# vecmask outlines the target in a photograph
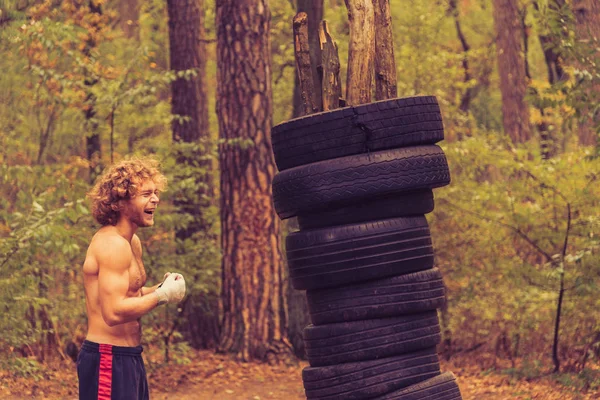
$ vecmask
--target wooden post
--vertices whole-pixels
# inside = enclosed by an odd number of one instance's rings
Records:
[[[329,31],[327,21],[322,21],[319,27],[319,33],[321,53],[322,83],[322,93],[323,111],[339,108],[341,96],[341,89],[339,73],[340,73],[340,64],[337,45],[331,36]]]
[[[397,75],[394,55],[393,36],[391,20],[390,4],[389,0],[372,0],[374,9],[375,31],[375,84],[376,88],[375,93],[376,100],[383,100],[397,97]]]
[[[312,73],[308,33],[308,20],[306,12],[301,12],[295,15],[293,20],[294,42],[296,65],[300,83],[300,92],[304,109],[304,114],[307,115],[319,111],[319,108],[315,102],[314,96],[315,90]]]
[[[349,105],[357,105],[371,102],[371,94],[373,78],[374,62],[374,12],[372,0],[344,0],[348,11],[350,30],[350,38],[348,60],[348,67],[346,91],[346,100]]]

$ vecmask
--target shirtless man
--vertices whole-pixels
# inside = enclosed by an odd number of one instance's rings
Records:
[[[91,240],[83,267],[84,284],[88,322],[88,331],[77,360],[80,400],[105,399],[142,400],[150,398],[142,356],[140,318],[159,305],[170,302],[179,303],[185,295],[185,283],[183,275],[166,273],[161,284],[145,288],[146,274],[142,261],[142,248],[140,240],[135,233],[138,227],[151,227],[154,223],[154,215],[159,202],[159,194],[166,184],[166,178],[159,172],[155,161],[148,159],[136,159],[121,162],[109,168],[99,180],[89,194],[92,201],[92,212],[95,218],[102,226]]]

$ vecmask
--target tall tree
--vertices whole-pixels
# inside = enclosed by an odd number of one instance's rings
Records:
[[[321,56],[319,34],[319,25],[323,17],[323,0],[297,0],[297,12],[306,12],[308,21],[308,32],[310,51],[310,55],[312,63],[313,77],[315,88],[320,89],[320,75],[317,68],[320,64]],[[293,117],[298,117],[304,114],[302,101],[300,93],[300,83],[297,73],[295,79],[293,103]],[[315,90],[314,96],[315,104],[321,107],[322,101],[321,90]]]
[[[500,75],[500,86],[502,97],[503,124],[505,132],[511,139],[513,143],[523,143],[530,139],[532,135],[529,120],[529,113],[525,98],[527,87],[527,82],[520,21],[519,17],[518,0],[493,0],[495,28],[497,37],[496,43],[499,75]]]
[[[208,170],[211,162],[202,162],[203,155],[208,149],[209,126],[208,115],[208,107],[206,91],[206,64],[205,45],[201,40],[203,32],[201,0],[168,0],[170,59],[170,69],[176,73],[177,77],[171,84],[172,97],[171,101],[173,118],[172,125],[172,134],[174,142],[193,144],[197,146],[181,147],[177,159],[178,163],[188,167],[200,164]],[[178,239],[184,240],[207,228],[207,223],[203,220],[201,199],[205,197],[205,189],[211,180],[207,170],[202,176],[196,176],[195,193],[184,193],[181,198],[176,199],[177,204],[183,212],[192,216],[192,220],[185,228],[179,229],[176,233]]]
[[[85,76],[84,83],[86,94],[84,113],[87,131],[86,142],[86,147],[87,157],[90,162],[90,180],[92,183],[102,170],[102,158],[100,134],[99,123],[96,117],[97,111],[96,103],[97,99],[93,91],[93,87],[98,83],[98,78],[90,69],[84,71]],[[83,25],[87,30],[86,38],[83,53],[86,58],[91,58],[94,50],[98,44],[97,39],[103,27],[102,12],[101,4],[99,1],[89,0],[89,9],[90,13],[85,15],[86,20]]]
[[[194,182],[193,185],[186,184],[177,194],[174,203],[179,208],[179,214],[187,217],[186,224],[175,231],[178,242],[178,252],[182,254],[189,251],[186,246],[197,240],[217,241],[211,234],[212,223],[206,213],[210,204],[212,183],[210,148],[208,109],[206,82],[206,46],[204,40],[204,17],[203,0],[167,0],[167,7],[169,19],[170,67],[178,77],[171,83],[171,98],[173,119],[172,126],[173,141],[179,145],[175,147],[178,166],[176,177],[178,181]],[[216,343],[218,336],[218,303],[216,297],[209,308],[202,304],[207,300],[194,293],[186,302],[183,310],[192,345],[197,348],[210,346]]]
[[[273,210],[271,181],[275,173],[275,164],[271,149],[272,100],[270,56],[270,12],[267,0],[217,0],[217,109],[221,142],[219,150],[221,195],[222,295],[223,319],[220,346],[221,351],[235,353],[242,360],[270,360],[284,354],[286,358],[291,349],[287,338],[287,321],[283,263],[279,231],[280,223]]]
[[[459,109],[468,114],[471,102],[474,96],[475,88],[468,85],[472,78],[469,62],[469,53],[471,48],[462,29],[460,18],[460,12],[458,7],[457,0],[449,0],[449,9],[448,11],[454,19],[456,31],[463,51],[463,55],[462,64],[464,72],[463,82],[468,86],[461,98]]]
[[[600,43],[600,2],[597,0],[573,0],[572,4],[573,12],[575,19],[575,28],[577,39],[581,45],[592,50],[591,52],[596,53]],[[598,116],[590,115],[590,109],[586,106],[583,111],[584,116],[579,128],[579,142],[583,145],[597,145],[597,134],[593,125],[599,120]],[[587,94],[590,103],[596,103],[600,92],[600,84],[594,83]],[[579,68],[583,68],[581,64],[593,65],[594,60],[585,60],[580,60]],[[587,67],[583,66],[584,70]]]
[[[170,69],[181,75],[171,83],[172,97],[172,113],[176,116],[172,123],[173,140],[188,143],[198,142],[202,137],[207,137],[209,131],[205,76],[206,64],[205,43],[201,40],[203,36],[202,11],[202,0],[168,0],[170,59]]]

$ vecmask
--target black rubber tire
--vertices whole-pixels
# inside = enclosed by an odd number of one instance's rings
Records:
[[[330,289],[307,291],[306,293],[311,321],[315,325],[370,319],[395,317],[400,315],[418,313],[436,309],[442,307],[445,302],[445,289],[440,269],[434,268],[433,269],[356,285]]]
[[[450,372],[447,372],[427,380],[394,392],[376,398],[376,400],[462,400],[462,396],[454,375]]]
[[[278,173],[273,179],[273,198],[275,209],[280,218],[284,219],[299,215],[317,212],[328,208],[360,203],[371,198],[444,186],[450,183],[450,176],[447,161],[442,149],[435,145],[386,150],[368,154],[354,155],[298,167]]]
[[[440,371],[439,360],[435,348],[430,348],[425,350],[377,360],[341,364],[323,367],[307,367],[302,372],[305,393],[308,400],[350,400],[369,399],[389,393],[439,375]]]
[[[312,230],[295,232],[288,235],[286,239],[286,249],[290,281],[296,290],[331,288],[344,285],[414,272],[432,268],[434,264],[434,255],[429,228],[425,216],[416,216]]]
[[[310,365],[314,367],[377,359],[416,351],[437,346],[441,338],[439,321],[436,310],[428,312],[392,318],[365,320],[315,326],[311,325],[307,326],[303,332],[306,353]]]
[[[407,216],[418,215],[423,215],[431,212],[434,208],[434,198],[432,190],[425,190],[392,195],[379,198],[367,199],[358,204],[342,207],[327,209],[317,213],[298,215],[297,219],[300,230],[314,229],[349,224]]]
[[[294,167],[355,154],[394,148],[436,143],[444,139],[443,121],[438,103],[434,96],[420,96],[415,97],[386,100],[314,114],[287,121],[272,127],[272,147],[278,169],[282,171]]]

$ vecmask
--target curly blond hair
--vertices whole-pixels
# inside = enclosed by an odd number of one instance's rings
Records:
[[[119,201],[133,198],[143,183],[152,180],[155,184],[158,190],[162,190],[166,187],[167,181],[166,177],[159,171],[159,162],[152,158],[146,157],[144,158],[133,158],[121,161],[107,168],[104,172],[98,179],[88,195],[92,203],[92,214],[98,223],[104,226],[109,225],[116,225],[119,217]]]

